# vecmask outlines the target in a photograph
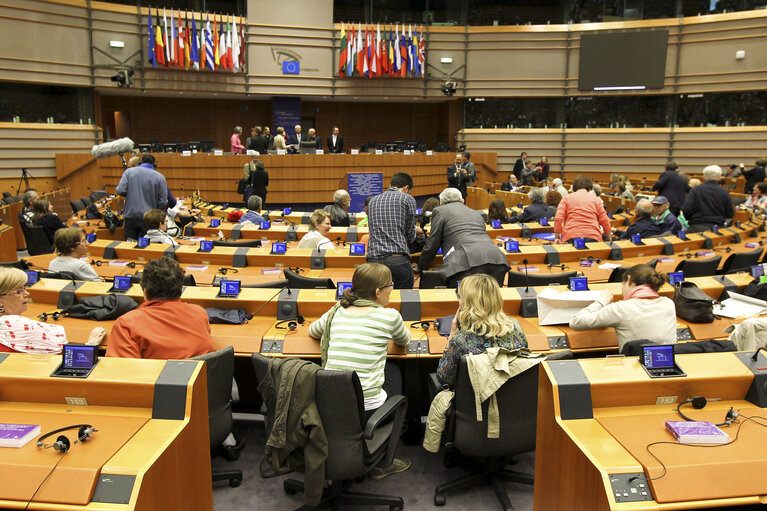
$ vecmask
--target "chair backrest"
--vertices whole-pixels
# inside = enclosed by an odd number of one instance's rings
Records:
[[[690,259],[684,260],[678,264],[675,270],[677,272],[681,271],[684,272],[685,277],[696,277],[716,275],[717,269],[722,257],[721,255],[717,256],[702,260],[692,260]]]
[[[241,287],[244,288],[272,288],[276,289],[280,288],[284,288],[288,286],[288,279],[283,279],[281,280],[261,283],[251,284],[242,284]]]
[[[419,285],[419,289],[433,289],[439,286],[443,286],[447,285],[440,275],[439,271],[427,270],[422,273],[420,278]]]
[[[192,287],[196,286],[196,281],[193,274],[186,274],[184,277],[182,285]]]
[[[577,272],[574,271],[559,273],[538,275],[534,273],[529,273],[528,275],[529,281],[527,279],[524,272],[509,271],[508,276],[508,287],[521,287],[526,286],[528,282],[530,286],[544,286],[552,284],[559,284],[564,285],[569,284],[569,279],[577,276]]]
[[[77,199],[77,200],[70,202],[70,204],[74,214],[77,215],[79,211],[86,209],[86,206],[81,199]]]
[[[93,201],[88,197],[81,197],[80,200],[86,207],[87,208]]]
[[[23,222],[20,224],[25,240],[28,252],[30,256],[52,253],[53,249],[52,245],[42,226],[30,226]]]
[[[253,248],[261,248],[261,240],[255,240],[233,241],[213,240],[213,246],[223,246]]]
[[[731,254],[724,262],[721,272],[723,274],[746,270],[755,265],[758,264],[763,251],[763,247],[757,247],[755,250],[747,252],[743,252]]]
[[[220,444],[231,432],[233,423],[231,398],[235,366],[234,350],[232,345],[217,351],[192,358],[196,360],[204,360],[206,364],[208,397],[210,440],[211,449]]]
[[[23,271],[29,270],[29,265],[25,259],[21,259],[17,261],[0,262],[0,267],[10,267],[19,269]]]
[[[487,438],[488,420],[488,400],[483,403],[483,421],[477,421],[474,391],[468,374],[466,357],[462,357],[456,377],[455,394],[455,445],[462,454],[488,458],[509,456],[534,450],[536,437],[539,365],[532,367],[508,380],[496,393],[500,420],[500,438]],[[567,350],[550,355],[546,360],[565,359],[573,358],[571,352]]]
[[[673,350],[675,354],[736,351],[737,349],[734,341],[724,340],[706,340],[702,341],[695,341],[678,343],[674,344]],[[621,354],[628,356],[641,356],[643,351],[643,346],[654,346],[659,345],[646,339],[641,339],[626,342],[621,350]]]
[[[310,278],[301,276],[289,269],[284,269],[283,272],[288,282],[289,287],[297,289],[314,289],[318,288],[327,289],[335,289],[336,287],[332,280],[329,278]]]

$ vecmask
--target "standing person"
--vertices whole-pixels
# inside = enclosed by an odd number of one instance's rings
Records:
[[[45,233],[50,243],[53,244],[55,232],[60,229],[67,227],[55,213],[52,205],[47,199],[38,197],[33,203],[32,225],[42,226]]]
[[[742,170],[742,174],[746,179],[744,191],[745,194],[749,194],[753,192],[754,186],[758,183],[764,182],[766,176],[765,173],[765,166],[767,166],[767,159],[762,158],[756,161],[754,167],[748,170]]]
[[[263,129],[259,126],[254,127],[255,135],[252,139],[251,144],[248,148],[249,150],[253,150],[261,154],[266,154],[268,151],[268,142],[266,138],[263,134]]]
[[[273,144],[274,138],[271,134],[271,129],[268,125],[264,127],[263,135],[266,141],[266,151],[262,152],[262,154],[266,152],[268,152],[268,150],[274,149]]]
[[[542,156],[540,161],[540,165],[541,171],[539,181],[543,182],[548,180],[550,167],[546,156]]]
[[[677,217],[684,203],[686,194],[690,189],[685,178],[679,173],[677,164],[673,161],[666,162],[665,168],[654,185],[652,187],[652,191],[657,191],[658,196],[663,196],[667,198],[669,203],[669,210]]]
[[[346,190],[341,189],[334,192],[333,199],[333,203],[322,208],[331,215],[331,226],[350,226],[350,219],[348,211],[350,206],[351,198]]]
[[[573,192],[562,198],[557,209],[554,222],[554,231],[557,242],[567,242],[575,238],[583,238],[588,242],[602,241],[603,232],[609,240],[611,232],[611,226],[604,207],[600,199],[591,194],[592,182],[591,177],[580,175],[573,181]],[[603,230],[599,230],[600,224]]]
[[[340,135],[340,131],[338,127],[334,126],[332,130],[332,134],[327,137],[327,141],[328,153],[336,154],[343,153],[343,146],[344,144],[343,139]]]
[[[236,126],[233,131],[233,133],[230,139],[231,145],[230,152],[237,154],[241,154],[243,151],[243,146],[240,139],[240,134],[242,133],[242,129],[240,126]]]
[[[366,261],[381,263],[388,267],[391,272],[395,289],[412,289],[414,278],[410,260],[410,247],[416,239],[416,234],[424,232],[415,226],[416,201],[410,193],[414,186],[412,178],[408,173],[398,172],[392,176],[389,188],[381,194],[374,197],[368,206],[369,230],[369,242]]]
[[[273,140],[273,146],[275,150],[282,150],[286,152],[287,148],[285,136],[285,131],[283,127],[276,127],[276,134]]]
[[[524,166],[521,171],[521,176],[520,181],[522,185],[527,187],[532,185],[533,176],[535,172],[534,165],[532,161],[526,161]]]
[[[302,129],[301,125],[296,125],[294,128],[294,134],[290,136],[289,144],[293,149],[297,151],[299,149],[301,140],[305,139],[302,134]]]
[[[308,142],[313,142],[315,143],[315,147],[321,149],[321,142],[320,138],[316,136],[316,131],[314,128],[310,128],[308,131],[306,139],[303,141]]]
[[[462,162],[463,166],[467,171],[467,186],[473,186],[477,179],[477,173],[475,165],[470,161],[471,153],[468,151],[464,151],[462,154]]]
[[[125,197],[125,202],[123,211],[126,240],[136,240],[147,232],[147,228],[143,221],[143,214],[152,209],[166,210],[168,203],[168,190],[166,181],[164,176],[155,170],[156,166],[155,158],[150,154],[143,154],[140,166],[128,169],[124,172],[116,189],[118,194]]]
[[[465,167],[463,161],[463,155],[459,152],[455,157],[454,164],[447,167],[447,179],[449,186],[458,189],[465,200],[467,193],[468,171]]]
[[[54,272],[64,272],[77,280],[94,281],[102,280],[87,261],[80,260],[87,252],[88,248],[88,244],[84,230],[77,227],[69,227],[67,228],[59,229],[54,236],[54,245],[58,256],[49,263],[49,271]]]
[[[734,215],[734,210],[731,198],[727,190],[720,185],[722,170],[718,165],[711,165],[704,168],[702,173],[705,181],[690,191],[684,203],[683,209],[684,217],[690,225],[688,232],[693,233],[711,229],[714,225],[721,226],[725,223],[726,219],[731,219]]]
[[[243,193],[243,202],[247,203],[248,198],[254,194],[258,195],[262,198],[262,202],[265,202],[266,198],[268,182],[268,174],[265,170],[264,164],[260,159],[260,153],[257,151],[248,151],[251,156],[251,161],[245,164],[243,168],[243,180],[249,183],[246,187]]]
[[[440,193],[440,207],[433,210],[430,232],[418,263],[419,273],[427,270],[441,246],[443,253],[443,260],[439,273],[449,288],[455,287],[457,281],[466,276],[481,273],[489,275],[502,285],[509,268],[506,258],[487,234],[485,223],[480,213],[466,206],[458,190],[454,188],[447,188]]]
[[[513,174],[516,176],[518,181],[521,181],[522,175],[522,171],[525,166],[525,162],[527,158],[527,152],[522,152],[519,159],[516,160],[513,170]]]
[[[256,134],[256,127],[251,128],[251,136],[246,139],[245,147],[246,151],[252,150],[256,150],[252,147]]]

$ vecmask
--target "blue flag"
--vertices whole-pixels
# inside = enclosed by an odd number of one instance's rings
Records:
[[[283,61],[283,74],[300,74],[300,61]]]
[[[157,62],[155,54],[155,40],[153,22],[152,24],[151,8],[149,8],[147,25],[148,27],[148,62],[151,63],[155,69]]]
[[[196,22],[193,17],[191,42],[190,55],[190,60],[195,69],[198,70],[200,69],[200,60],[198,39],[196,27]]]

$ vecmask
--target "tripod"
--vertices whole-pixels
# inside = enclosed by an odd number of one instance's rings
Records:
[[[24,168],[21,169],[21,174],[19,183],[17,189],[17,194],[15,194],[19,196],[22,183],[23,182],[24,182],[26,186],[25,190],[30,188],[29,181],[29,177],[34,177]]]

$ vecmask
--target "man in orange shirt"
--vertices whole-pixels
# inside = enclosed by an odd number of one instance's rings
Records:
[[[106,355],[115,357],[161,359],[185,359],[214,351],[211,340],[208,316],[205,310],[197,305],[185,303],[180,300],[184,275],[184,271],[175,260],[165,257],[161,257],[148,262],[143,271],[140,284],[143,290],[145,301],[137,308],[116,319],[109,336]]]
[[[557,243],[567,242],[575,238],[583,238],[587,242],[601,241],[603,233],[610,239],[611,226],[603,204],[599,198],[589,193],[593,186],[591,178],[580,175],[573,181],[573,192],[563,197],[558,207],[554,220],[554,232]],[[600,225],[603,230],[599,230]]]

